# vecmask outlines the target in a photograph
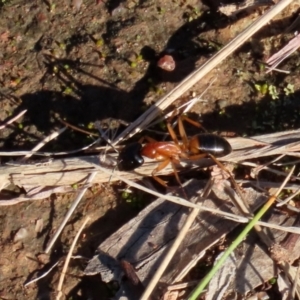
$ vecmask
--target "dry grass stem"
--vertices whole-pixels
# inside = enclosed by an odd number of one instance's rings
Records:
[[[65,217],[60,226],[57,230],[55,234],[50,241],[45,251],[45,253],[49,253],[58,237],[61,233],[69,219],[78,205],[81,200],[87,189],[95,178],[96,172],[92,172],[88,177],[84,187],[81,189],[77,197],[74,201],[72,205],[69,209]]]
[[[0,126],[0,130],[1,130],[7,127],[7,126],[15,121],[25,114],[27,111],[28,110],[24,110],[22,111],[17,115],[8,121],[4,124]]]
[[[293,166],[289,172],[288,176],[285,177],[285,179],[281,185],[276,192],[274,196],[277,198],[284,188],[289,180],[290,180],[295,169],[295,166]]]
[[[170,291],[176,290],[185,289],[188,287],[194,286],[200,281],[194,280],[192,281],[191,281],[183,283],[171,285],[167,287],[167,290]]]
[[[284,200],[279,202],[279,203],[275,206],[280,207],[286,204],[290,201],[300,193],[300,187],[298,190]]]
[[[268,171],[275,174],[279,176],[284,176],[287,174],[283,171],[281,171],[268,167],[266,167],[266,166],[262,169]],[[239,164],[246,166],[257,168],[255,167],[260,168],[260,165],[259,165],[255,163],[249,162],[244,161],[246,162],[242,162]],[[292,178],[294,180],[300,180],[300,177],[298,176],[293,175]],[[256,172],[255,174],[254,172],[253,177],[255,177]]]
[[[266,73],[268,73],[272,71],[275,68],[284,60],[297,50],[300,46],[300,34],[298,34],[291,40],[290,40],[288,44],[278,52],[276,53],[267,60],[267,65],[268,63],[270,67]]]
[[[81,226],[74,239],[71,246],[67,256],[60,276],[58,285],[57,290],[58,293],[56,297],[56,300],[59,300],[63,294],[62,291],[62,287],[64,279],[73,251],[81,233],[83,230],[85,226],[90,219],[91,218],[87,217]]]
[[[24,283],[24,287],[26,287],[33,283],[38,281],[46,276],[58,265],[59,261],[58,261],[52,266],[51,267],[51,268],[45,272],[40,276],[30,281],[25,284]]]
[[[287,155],[283,154],[281,155],[280,155],[269,162],[262,165],[257,166],[251,173],[255,174],[255,178],[258,175],[261,170],[274,163],[278,161]]]
[[[50,165],[42,163],[21,163],[15,162],[0,166],[1,181],[10,181],[14,184],[20,186],[24,186],[28,185],[33,186],[43,186],[47,185],[56,186],[62,185],[69,186],[75,183],[80,183],[84,181],[89,173],[95,171],[99,163],[99,155],[85,155],[87,156],[72,157],[60,159],[54,159]],[[223,162],[244,164],[254,168],[260,166],[252,162],[248,162],[249,159],[256,159],[272,155],[284,155],[295,156],[299,155],[300,147],[300,142],[293,142],[299,139],[300,129],[296,130],[246,138],[239,137],[227,139],[233,148],[233,152],[229,155],[218,159]],[[153,169],[157,166],[157,162],[149,159],[145,159],[145,163],[140,167],[131,172],[120,172],[116,170],[115,174],[128,179],[141,178],[147,176],[151,176]],[[199,168],[199,166],[206,167],[212,164],[211,160],[206,158],[198,161],[182,160],[177,168],[179,172],[182,168]],[[111,176],[111,172],[98,172],[95,179],[98,182],[108,182]],[[164,175],[174,173],[170,164],[157,175]],[[265,170],[272,172],[279,175],[285,176],[284,172],[265,167]],[[115,153],[110,153],[106,156],[114,161],[118,155]],[[38,152],[34,155],[41,154],[48,154],[44,152]],[[293,179],[299,180],[300,177],[293,176]]]
[[[216,80],[216,78],[214,78],[209,84],[206,88],[201,94],[200,96],[196,97],[193,98],[180,106],[173,110],[168,113],[164,114],[164,116],[156,120],[150,124],[149,123],[149,127],[159,123],[163,121],[178,114],[178,113],[175,112],[180,112],[182,108],[184,108],[182,112],[183,114],[189,112],[194,105],[198,102],[208,102],[204,100],[202,100],[202,98],[206,92],[210,89],[212,85]],[[174,122],[175,124],[178,122]]]
[[[176,238],[172,244],[172,245],[168,251],[164,259],[155,273],[153,277],[146,288],[141,298],[141,300],[147,300],[150,296],[155,287],[169,264],[175,253],[182,242],[193,223],[199,213],[199,208],[194,208],[190,213],[185,222],[185,223],[179,232]],[[202,199],[207,197],[211,190],[211,187],[213,183],[213,179],[210,179],[207,184],[201,196],[199,197]]]
[[[31,152],[33,153],[33,154],[29,154],[25,155],[26,156],[21,159],[20,158],[20,162],[24,161],[32,156],[34,153],[35,152],[42,148],[44,146],[50,141],[54,139],[62,133],[68,128],[66,127],[65,127],[61,129],[52,133],[41,141],[40,143],[33,148]]]
[[[18,151],[4,152],[6,151],[0,152],[0,156],[12,156],[10,157],[17,156],[21,156],[26,155],[33,156],[31,155],[40,156],[59,156],[75,154],[75,153],[82,152],[89,149],[89,148],[98,143],[101,139],[102,138],[98,138],[98,139],[94,141],[90,144],[88,145],[75,150],[73,150],[62,152],[46,152],[26,151]],[[97,150],[101,150],[100,146]],[[7,163],[8,165],[11,163]]]
[[[63,120],[59,119],[59,121],[67,127],[68,127],[76,131],[80,132],[89,136],[94,136],[98,137],[98,134],[90,132],[78,127],[71,124]]]
[[[272,71],[276,71],[280,73],[289,74],[292,72],[290,71],[284,70],[276,68],[267,67],[265,68],[269,71],[267,72]]]
[[[115,145],[125,138],[130,137],[143,130],[163,111],[168,107],[177,99],[181,96],[206,75],[212,70],[221,62],[238,48],[254,34],[293,1],[291,0],[281,0],[262,16],[255,21],[247,28],[204,64],[192,73],[177,86],[165,96],[151,107],[134,122],[119,135],[114,142]]]
[[[299,282],[300,267],[300,263],[297,268],[297,269],[293,283],[293,286],[291,292],[291,299],[295,299],[296,292],[298,291],[298,293],[297,294],[299,298],[299,291],[297,290],[298,280]]]
[[[237,215],[206,207],[198,204],[195,204],[191,202],[179,197],[162,194],[147,188],[133,181],[124,178],[119,176],[115,173],[112,175],[130,186],[138,189],[155,196],[177,204],[192,208],[197,208],[202,211],[207,211],[215,214],[220,215],[226,219],[241,223],[247,223],[252,219],[247,217]],[[267,227],[289,232],[300,234],[300,228],[296,227],[286,227],[273,224],[265,223],[267,222],[258,221],[257,224]],[[98,167],[104,172],[108,172],[108,170],[104,168]]]

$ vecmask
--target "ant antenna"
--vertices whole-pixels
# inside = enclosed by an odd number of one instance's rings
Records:
[[[95,128],[99,131],[101,138],[104,139],[107,144],[117,153],[119,152],[114,146],[112,141],[111,140],[107,135],[107,133],[111,130],[109,125],[108,128],[105,132],[104,132],[99,121],[96,121],[94,124]],[[115,135],[116,137],[116,133],[115,131],[112,138],[114,139]]]
[[[108,146],[110,146],[116,153],[120,153],[119,152],[114,146],[113,143],[109,137],[107,135],[111,130],[110,128],[111,120],[109,120],[109,125],[106,131],[103,131],[103,130],[99,121],[96,121],[94,125],[95,125],[95,127],[99,132],[102,139],[104,139],[107,144],[105,149],[103,153],[101,154],[100,155],[100,161],[102,162],[106,162],[106,153],[108,149],[107,145]],[[110,182],[115,171],[117,167],[117,163],[116,163],[113,168],[110,176],[108,182]],[[112,134],[112,139],[114,139],[116,135],[117,130],[115,130]],[[116,162],[115,159],[114,162]]]

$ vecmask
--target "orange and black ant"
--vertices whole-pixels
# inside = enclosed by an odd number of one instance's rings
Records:
[[[189,139],[186,134],[182,121],[185,120],[200,128],[202,126],[198,123],[186,117],[178,117],[178,123],[179,133],[183,142],[179,142],[173,129],[170,123],[168,121],[167,125],[169,133],[173,141],[169,141],[159,142],[149,138],[147,138],[149,142],[143,145],[139,142],[132,143],[124,147],[119,154],[118,159],[118,167],[120,171],[131,171],[143,165],[144,161],[144,157],[160,161],[159,165],[153,170],[152,175],[153,178],[160,183],[165,186],[165,182],[154,175],[171,163],[177,180],[181,184],[176,170],[175,165],[179,163],[181,159],[185,159],[192,160],[210,156],[215,160],[214,157],[222,157],[228,155],[232,150],[231,146],[228,141],[224,138],[215,134],[205,133],[200,133],[193,136]]]

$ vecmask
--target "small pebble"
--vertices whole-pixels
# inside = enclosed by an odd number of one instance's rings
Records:
[[[28,231],[24,228],[20,228],[17,232],[14,237],[14,242],[15,242],[25,239],[28,235]]]
[[[36,221],[35,228],[35,232],[39,233],[42,232],[43,228],[43,219],[39,219]]]
[[[174,70],[176,66],[175,62],[172,56],[170,55],[164,55],[164,56],[160,58],[157,64],[157,66],[166,71],[170,71],[169,72]]]

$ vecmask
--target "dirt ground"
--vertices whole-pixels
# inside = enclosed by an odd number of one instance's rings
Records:
[[[229,18],[217,12],[219,4],[216,0],[206,3],[194,0],[94,1],[0,1],[0,119],[2,123],[23,110],[28,110],[24,116],[0,131],[0,151],[30,150],[54,130],[63,127],[59,120],[63,119],[74,125],[96,132],[91,123],[108,118],[115,118],[131,122],[164,94],[231,40],[265,11],[268,7],[263,7]],[[135,215],[141,207],[122,198],[123,183],[96,185],[90,189],[67,225],[62,235],[49,256],[43,253],[46,246],[74,199],[76,193],[56,194],[43,200],[29,201],[13,206],[2,206],[0,214],[0,299],[54,299],[61,264],[40,281],[24,287],[24,283],[44,272],[54,263],[65,256],[75,235],[86,216],[90,216],[91,220],[74,252],[83,257],[72,261],[64,287],[65,299],[107,299],[113,295],[114,287],[102,284],[99,277],[83,277],[83,270],[87,260],[92,257],[97,246],[113,232]],[[211,81],[216,79],[201,101],[193,109],[194,117],[202,122],[209,131],[234,132],[239,135],[248,135],[271,132],[300,127],[300,104],[299,91],[300,85],[299,52],[293,55],[280,66],[291,74],[273,72],[266,74],[261,62],[280,49],[293,37],[293,31],[286,32],[299,13],[299,4],[295,3],[290,6],[179,100],[178,105],[202,93]],[[90,143],[92,138],[83,134],[69,130],[44,147],[44,151],[65,151],[79,148]],[[172,54],[176,62],[176,69],[171,73],[157,67],[157,61],[166,53]],[[11,187],[0,194],[2,199],[10,199],[24,192],[21,187]],[[276,92],[259,92],[257,87],[265,85],[275,87]],[[1,156],[2,164],[17,158]],[[36,225],[38,220],[42,220],[43,226],[39,230]]]

